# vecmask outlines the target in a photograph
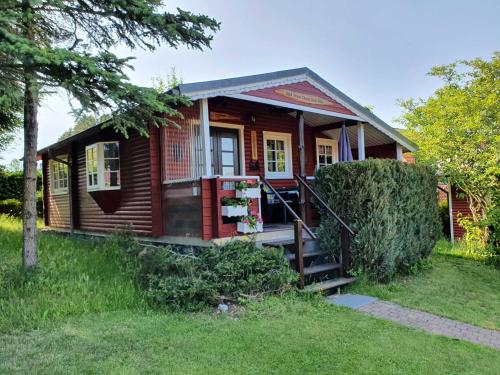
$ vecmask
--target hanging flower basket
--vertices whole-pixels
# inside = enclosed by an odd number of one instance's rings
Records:
[[[248,215],[248,206],[238,205],[236,206],[223,206],[221,207],[222,211],[222,216],[231,217],[244,216]]]

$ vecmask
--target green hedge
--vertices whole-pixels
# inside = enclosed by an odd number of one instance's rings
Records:
[[[437,180],[433,171],[428,167],[421,165],[410,165],[394,160],[369,159],[371,160],[340,163],[319,169],[316,174],[315,187],[322,198],[346,221],[356,233],[351,242],[351,268],[354,273],[365,273],[371,280],[388,281],[396,274],[406,272],[424,258],[429,256],[436,242],[441,236],[442,231],[438,211],[436,187]],[[339,250],[339,224],[330,216],[323,212],[321,217],[322,221],[318,232],[326,248],[338,254]]]
[[[21,200],[10,198],[12,199],[8,199],[0,200],[0,214],[5,214],[9,216],[22,217],[22,213],[23,205]],[[41,191],[37,191],[37,202],[36,206],[37,210],[37,214],[39,217],[43,217],[43,195]]]
[[[4,170],[0,168],[0,200],[15,199],[22,201],[23,197],[24,185],[24,177],[23,172],[9,172]],[[42,176],[40,171],[38,171],[37,186],[37,191],[40,191],[42,188]]]

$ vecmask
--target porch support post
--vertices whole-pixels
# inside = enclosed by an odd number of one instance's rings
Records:
[[[400,161],[403,161],[403,151],[402,147],[398,142],[396,145],[396,159]]]
[[[305,165],[305,149],[304,122],[303,111],[297,111],[296,114],[298,125],[298,138],[299,142],[298,146],[299,164],[299,176],[305,180],[306,176]],[[306,193],[305,188],[301,183],[299,188],[300,198],[300,212],[302,221],[305,222],[306,220]]]
[[[365,160],[365,146],[364,127],[364,123],[360,122],[358,122],[357,129],[358,153],[358,160]]]
[[[201,141],[203,149],[203,176],[211,176],[212,173],[211,168],[212,162],[211,158],[210,137],[209,112],[208,103],[208,98],[200,99],[200,127]]]

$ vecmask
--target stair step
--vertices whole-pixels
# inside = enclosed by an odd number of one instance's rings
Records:
[[[353,277],[340,277],[333,279],[324,281],[311,284],[306,286],[305,289],[306,291],[315,292],[327,291],[331,289],[346,285],[351,283],[355,281],[357,279]]]
[[[304,270],[304,275],[308,276],[309,275],[313,275],[319,273],[335,270],[341,268],[341,264],[339,263],[324,263],[326,264],[321,264],[309,267],[305,267]]]
[[[321,250],[313,250],[315,251],[304,252],[304,258],[312,257],[317,256],[325,255],[329,255],[329,253]],[[285,254],[285,256],[287,259],[287,260],[291,261],[295,260],[296,257],[294,253],[287,253],[289,254]]]

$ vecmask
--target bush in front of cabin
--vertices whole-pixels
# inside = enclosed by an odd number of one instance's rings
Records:
[[[318,170],[314,184],[316,191],[337,214],[348,223],[355,233],[350,245],[351,262],[350,267],[352,273],[365,273],[371,280],[388,281],[398,273],[406,273],[423,259],[429,256],[436,242],[443,235],[439,215],[436,189],[437,179],[433,170],[426,166],[415,164],[407,164],[394,160],[368,159],[370,160],[339,163]],[[336,220],[326,213],[322,211],[321,223],[318,233],[326,249],[338,256],[340,251],[339,240],[340,227]]]
[[[22,217],[23,209],[23,205],[21,200],[11,198],[11,199],[0,200],[0,214],[3,214],[14,217]],[[37,200],[36,204],[37,212],[38,217],[43,217],[43,196],[41,191],[37,191]]]
[[[118,245],[130,255],[132,265],[140,284],[145,291],[149,299],[154,305],[175,310],[197,311],[224,301],[238,301],[247,298],[285,291],[297,280],[296,274],[288,265],[282,249],[268,247],[259,249],[253,241],[232,241],[222,246],[214,246],[206,248],[174,248],[170,246],[157,246],[140,244],[128,233],[122,232],[115,235],[113,241],[118,241]]]

